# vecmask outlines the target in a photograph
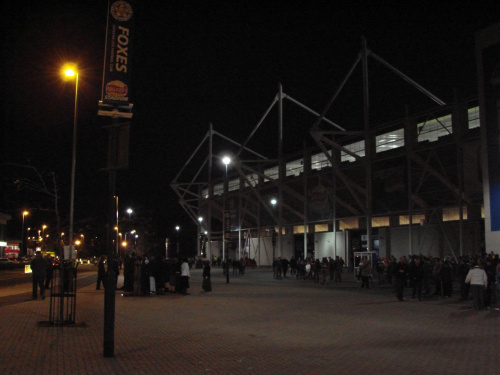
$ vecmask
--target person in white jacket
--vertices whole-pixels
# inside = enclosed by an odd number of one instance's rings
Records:
[[[488,283],[487,276],[486,272],[482,269],[476,264],[473,268],[468,271],[465,282],[470,285],[471,290],[473,299],[473,305],[475,310],[484,310],[485,306],[484,293]]]
[[[184,259],[181,265],[181,293],[185,295],[188,295],[187,289],[189,288],[189,280],[190,276],[189,265],[187,261],[187,259]]]

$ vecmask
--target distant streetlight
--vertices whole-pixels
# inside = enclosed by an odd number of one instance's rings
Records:
[[[131,214],[133,213],[133,209],[129,208],[128,208],[126,212],[129,214],[129,222],[131,218]]]
[[[26,216],[30,213],[26,210],[22,212],[22,224],[21,239],[22,237],[21,246],[21,254],[22,254],[27,255],[27,250],[25,254],[25,249],[24,230],[25,216]]]
[[[70,212],[69,235],[70,252],[69,257],[71,258],[73,243],[74,210],[74,201],[75,179],[76,162],[77,130],[78,106],[78,92],[79,74],[76,68],[76,64],[66,64],[63,68],[64,75],[69,78],[75,78],[75,95],[74,108],[73,131],[72,158],[71,181],[70,204]],[[64,250],[61,258],[64,259]]]
[[[44,232],[47,227],[47,225],[43,225],[42,228],[42,238],[41,236],[42,244],[41,249],[43,252],[44,248],[44,242],[45,242],[44,240],[45,234]]]

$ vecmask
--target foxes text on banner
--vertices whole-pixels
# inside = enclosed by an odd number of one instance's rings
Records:
[[[102,102],[106,104],[119,105],[129,105],[130,89],[131,47],[133,20],[133,1],[115,1],[111,0],[109,3],[106,48],[105,55],[106,53],[103,80]]]

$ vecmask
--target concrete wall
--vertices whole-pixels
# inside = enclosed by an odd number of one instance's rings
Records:
[[[336,232],[336,247],[335,244],[335,234],[332,232],[316,233],[314,237],[315,247],[315,258],[320,259],[320,260],[324,257],[330,257],[335,258],[335,256],[342,257],[345,261],[347,258],[346,239],[347,233],[342,231]]]
[[[457,258],[460,254],[459,232],[460,233],[459,223],[455,222],[443,222],[442,226],[438,224],[428,225],[414,225],[412,228],[412,254],[415,255],[421,254],[427,256],[453,256],[454,253]],[[406,225],[405,227],[379,228],[379,236],[380,244],[379,253],[380,257],[385,257],[391,255],[397,258],[410,255],[409,229]],[[479,253],[481,246],[481,236],[479,223],[468,222],[464,222],[463,229],[462,253],[465,254],[469,252],[475,253]]]
[[[248,242],[245,252],[249,253],[249,258],[256,260],[258,266],[267,266],[272,265],[273,257],[273,249],[271,237],[261,237],[259,242],[259,238],[251,238]],[[294,254],[294,240],[293,235],[287,234],[282,236],[282,252],[280,253],[278,245],[276,245],[275,252],[275,257],[280,257],[290,259]]]

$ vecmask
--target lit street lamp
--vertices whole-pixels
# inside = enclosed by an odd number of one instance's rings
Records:
[[[175,229],[176,229],[177,237],[177,258],[179,255],[180,250],[179,239],[179,234],[180,226],[176,226]]]
[[[25,242],[24,231],[25,215],[26,217],[29,213],[29,212],[25,210],[22,214],[22,223],[21,240],[22,238],[21,245],[21,254],[27,255],[27,251],[25,251]]]
[[[225,260],[226,274],[226,283],[229,283],[229,266],[228,259],[226,259],[226,230],[229,234],[230,228],[230,216],[229,212],[226,212],[226,198],[228,191],[228,166],[231,162],[231,158],[228,156],[224,156],[222,160],[225,166],[225,178],[224,182],[223,203],[223,263]]]
[[[47,225],[43,225],[42,228],[42,235],[41,239],[42,243],[41,249],[43,252],[44,248],[44,244],[45,240],[44,241],[45,233],[44,235],[45,230],[47,227]]]
[[[131,218],[131,214],[133,213],[133,210],[130,208],[128,208],[126,212],[129,214],[129,222]]]
[[[63,67],[64,73],[66,77],[75,78],[75,93],[74,110],[73,133],[72,156],[71,184],[70,201],[70,212],[69,235],[69,242],[70,246],[69,257],[72,258],[73,241],[74,207],[75,174],[76,164],[77,129],[78,103],[78,91],[79,75],[74,64],[68,64]],[[64,259],[64,250],[61,258]]]
[[[222,161],[225,166],[225,175],[224,186],[223,197],[224,195],[223,204],[223,261],[226,260],[226,231],[228,231],[227,225],[226,220],[227,222],[226,203],[226,197],[228,190],[228,185],[227,187],[228,181],[228,166],[231,162],[231,158],[228,156],[223,156]]]
[[[200,238],[202,231],[202,225],[203,217],[199,216],[201,217],[198,217],[199,227],[197,237],[197,253],[199,256],[203,256],[202,255],[201,238]]]
[[[276,238],[275,229],[275,224],[276,226],[275,220],[276,222],[275,215],[275,207],[277,203],[277,201],[274,197],[270,202],[272,204],[273,208],[273,227],[271,235],[273,252],[272,256],[272,260],[274,263],[275,257]]]

